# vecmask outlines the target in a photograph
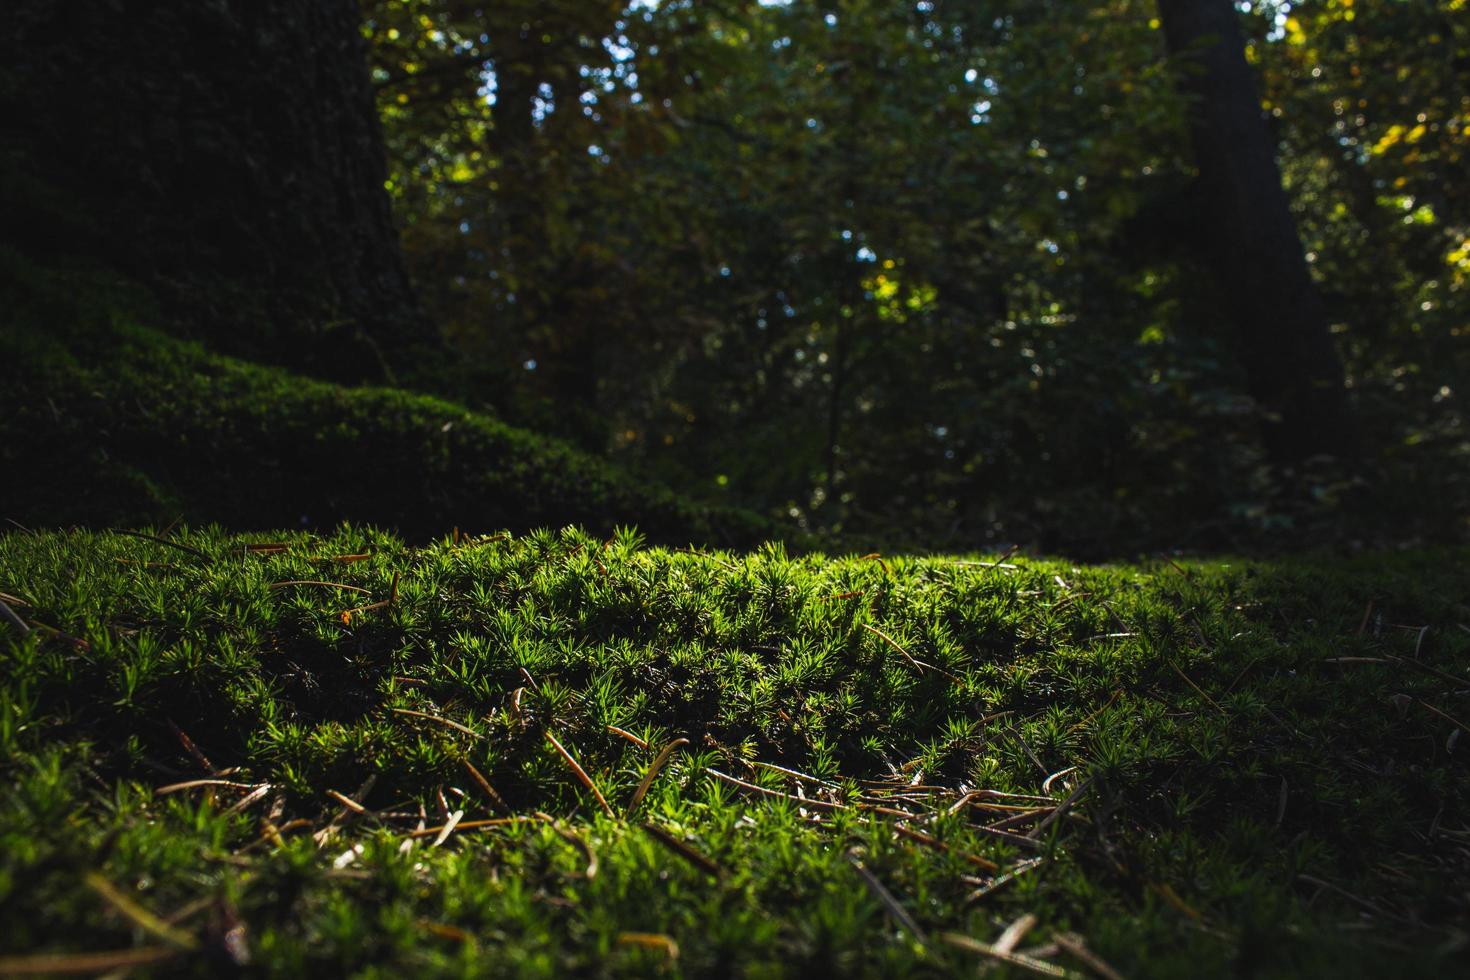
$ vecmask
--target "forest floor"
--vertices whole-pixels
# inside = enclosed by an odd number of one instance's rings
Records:
[[[1446,552],[1285,561],[1188,561],[1088,567],[1021,557],[789,557],[777,546],[742,553],[645,548],[631,531],[604,540],[575,531],[446,538],[421,548],[384,533],[347,526],[334,534],[231,535],[218,530],[5,533],[0,551],[0,976],[42,972],[318,974],[945,975],[989,968],[1014,976],[1432,975],[1470,967],[1470,794],[1464,733],[1470,713],[1470,554]]]

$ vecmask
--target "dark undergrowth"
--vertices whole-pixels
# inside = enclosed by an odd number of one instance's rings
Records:
[[[0,971],[145,968],[160,974],[945,975],[996,966],[999,975],[1210,976],[1444,975],[1469,968],[1470,794],[1461,732],[1470,709],[1470,577],[1464,551],[1337,560],[1085,566],[1020,559],[790,557],[777,545],[744,552],[646,549],[635,534],[572,531],[441,539],[419,548],[387,533],[346,526],[329,534],[11,532],[0,540]]]
[[[631,521],[660,543],[749,546],[782,534],[777,526],[743,510],[695,505],[664,487],[636,479],[585,453],[448,401],[387,387],[345,387],[222,356],[145,326],[155,318],[135,287],[88,272],[43,271],[11,253],[0,252],[0,291],[8,300],[0,323],[0,517],[35,526],[213,522],[241,530],[283,527],[329,529],[346,519],[389,527],[420,541],[451,527],[524,529],[572,522],[603,533]]]

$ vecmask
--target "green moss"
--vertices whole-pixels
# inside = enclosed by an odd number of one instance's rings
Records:
[[[195,945],[169,961],[180,973],[217,974],[243,946],[263,973],[463,975],[467,973],[934,974],[973,972],[979,960],[941,938],[951,932],[990,942],[1024,913],[1038,918],[1022,946],[1057,967],[1085,974],[1086,964],[1054,943],[1074,933],[1127,976],[1448,974],[1463,969],[1470,783],[1455,750],[1470,652],[1461,599],[1470,588],[1464,552],[1320,561],[1095,567],[1016,559],[1007,568],[947,557],[869,559],[644,549],[635,533],[534,532],[412,547],[384,532],[346,526],[329,536],[181,531],[164,539],[85,532],[0,535],[0,594],[31,631],[0,623],[0,943],[7,956]],[[624,815],[661,747],[684,738],[630,820]],[[174,927],[150,934],[90,873]],[[1066,799],[1071,807],[1028,842],[984,829],[1002,820],[1022,836]],[[573,754],[613,811],[606,814],[547,738]],[[465,823],[441,843],[412,833],[462,810]],[[161,792],[198,778],[228,781]]]
[[[11,476],[0,485],[0,516],[34,526],[164,523],[177,519],[216,521],[237,528],[330,527],[342,520],[373,522],[421,539],[451,528],[527,527],[572,522],[606,534],[621,522],[636,522],[655,540],[673,543],[751,544],[781,534],[777,527],[742,511],[691,505],[665,488],[636,481],[588,455],[449,402],[393,389],[342,387],[208,353],[203,348],[136,325],[135,308],[88,288],[88,307],[69,300],[68,278],[27,268],[17,261],[6,270],[15,281],[6,292],[20,296],[0,335],[0,462]]]

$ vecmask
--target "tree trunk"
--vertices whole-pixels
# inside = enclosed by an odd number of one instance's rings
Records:
[[[214,0],[163,4],[133,0],[60,4],[45,0],[20,0],[8,11],[6,37],[0,44],[0,110],[7,122],[0,217],[25,249],[68,259],[84,256],[149,284],[186,331],[226,350],[342,378],[382,377],[389,364],[432,342],[433,332],[409,287],[385,193],[386,163],[367,71],[357,0]]]
[[[1273,142],[1262,111],[1233,4],[1228,0],[1158,0],[1168,51],[1182,63],[1181,84],[1192,100],[1190,129],[1204,211],[1199,230],[1212,263],[1227,313],[1237,330],[1240,362],[1246,371],[1252,393],[1271,416],[1262,435],[1273,462],[1287,467],[1315,454],[1348,455],[1355,449],[1341,363],[1329,334],[1324,306],[1313,284],[1277,166]]]

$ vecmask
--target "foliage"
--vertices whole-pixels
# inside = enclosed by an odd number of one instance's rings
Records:
[[[1291,190],[1365,422],[1362,460],[1287,486],[1264,472],[1256,436],[1260,410],[1248,396],[1193,219],[1184,105],[1162,51],[1154,3],[1141,0],[952,3],[881,0],[692,3],[479,5],[444,0],[382,1],[366,8],[396,203],[415,277],[473,368],[448,385],[512,419],[565,435],[708,499],[738,501],[818,529],[936,544],[1016,539],[1097,551],[1166,544],[1251,544],[1292,524],[1348,526],[1340,510],[1311,502],[1340,499],[1342,485],[1373,485],[1359,511],[1402,511],[1392,487],[1427,478],[1441,498],[1466,501],[1464,428],[1456,394],[1465,375],[1463,259],[1464,23],[1450,2],[1405,5],[1385,0],[1256,3],[1246,17]],[[1417,534],[1464,533],[1453,521],[1426,524]]]
[[[1303,3],[1255,3],[1258,40],[1250,52],[1262,69],[1264,97],[1284,145],[1283,164],[1318,280],[1333,308],[1365,417],[1388,429],[1377,438],[1389,460],[1426,443],[1446,457],[1463,456],[1466,435],[1461,400],[1467,379],[1466,340],[1470,202],[1465,193],[1470,100],[1464,85],[1470,68],[1470,27],[1457,0],[1404,4],[1359,0],[1313,0]]]
[[[573,530],[438,541],[418,549],[379,531],[345,527],[329,535],[9,533],[0,538],[0,704],[0,972],[120,949],[165,957],[169,972],[215,976],[246,959],[261,973],[851,974],[938,975],[975,969],[950,933],[990,942],[1023,914],[1037,917],[1019,950],[1046,969],[1086,973],[1077,943],[1128,976],[1449,974],[1464,969],[1465,827],[1470,788],[1455,750],[1465,682],[1464,553],[1382,556],[1355,561],[1084,567],[1024,559],[787,557],[778,547],[745,553],[647,550],[631,530],[603,540]],[[552,738],[586,771],[582,784]]]
[[[1294,208],[1364,422],[1362,457],[1270,471],[1196,221],[1182,100],[1150,0],[542,0],[366,0],[363,23],[407,261],[455,356],[433,353],[391,242],[348,2],[272,12],[232,1],[182,15],[99,8],[59,33],[51,7],[25,4],[1,67],[14,131],[0,141],[0,212],[13,218],[0,257],[0,513],[18,523],[0,548],[0,972],[426,974],[946,975],[996,966],[1057,976],[1430,975],[1464,972],[1469,785],[1463,766],[1469,573],[1464,549],[1296,559],[1095,565],[935,552],[1015,539],[1075,553],[1464,537],[1470,453],[1458,401],[1465,383],[1467,34],[1463,0],[1260,0],[1239,5]],[[147,66],[158,40],[215,23],[223,30]],[[328,384],[411,361],[393,389]],[[206,138],[158,158],[159,133],[197,124]],[[238,63],[282,63],[273,98]],[[805,554],[811,529],[854,555]],[[920,554],[866,554],[879,539]]]

